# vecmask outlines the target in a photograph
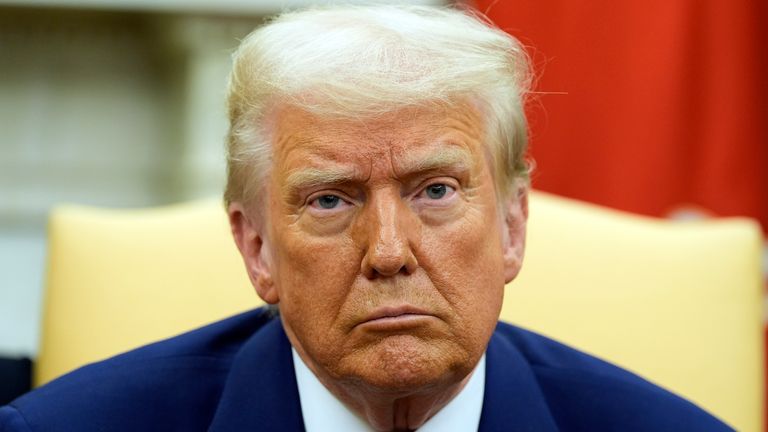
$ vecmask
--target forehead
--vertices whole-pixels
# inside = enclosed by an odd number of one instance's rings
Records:
[[[374,168],[376,164],[388,164],[396,170],[399,165],[418,165],[422,158],[436,159],[442,155],[448,159],[461,152],[477,163],[487,155],[484,140],[483,122],[478,112],[469,105],[463,104],[449,107],[406,108],[366,119],[334,118],[322,118],[292,107],[285,107],[275,111],[273,118],[273,161],[275,170],[286,172],[298,166],[316,166],[320,168],[329,164],[341,164],[367,170]]]

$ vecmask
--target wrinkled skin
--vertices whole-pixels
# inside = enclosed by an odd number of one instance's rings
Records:
[[[504,284],[518,275],[523,255],[527,206],[526,188],[521,187],[503,202],[499,202],[484,141],[483,120],[468,104],[446,108],[408,108],[369,120],[322,119],[285,105],[273,111],[273,164],[266,187],[267,201],[263,209],[250,209],[235,201],[229,208],[232,230],[257,293],[268,303],[279,304],[282,323],[292,344],[307,365],[330,391],[378,430],[411,430],[420,426],[460,391],[483,353],[497,321],[502,302]]]

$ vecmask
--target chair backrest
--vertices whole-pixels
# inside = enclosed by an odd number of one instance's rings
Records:
[[[762,429],[763,368],[762,347],[761,233],[756,224],[743,218],[691,223],[676,223],[635,216],[534,191],[530,200],[530,216],[525,266],[519,277],[508,286],[501,319],[538,331],[627,368],[691,400],[743,431]],[[49,256],[46,298],[40,354],[36,366],[36,381],[38,385],[76,367],[261,304],[250,285],[228,230],[225,213],[218,201],[205,201],[162,208],[139,210],[110,210],[65,206],[54,211],[49,224]]]

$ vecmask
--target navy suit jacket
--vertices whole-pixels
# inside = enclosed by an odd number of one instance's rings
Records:
[[[81,368],[31,392],[0,409],[0,432],[19,431],[208,431],[303,431],[304,427],[289,342],[278,319],[272,318],[262,309],[257,309],[168,340],[154,344]],[[500,322],[488,345],[485,391],[479,431],[724,431],[732,429],[692,404],[628,372],[541,336]]]

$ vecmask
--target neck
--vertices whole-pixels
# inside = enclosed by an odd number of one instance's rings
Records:
[[[458,380],[433,385],[426,389],[421,389],[417,391],[390,391],[374,388],[361,382],[338,383],[313,371],[323,385],[337,398],[349,408],[363,418],[377,431],[409,431],[416,430],[451,401],[465,386],[469,381],[473,372]]]

